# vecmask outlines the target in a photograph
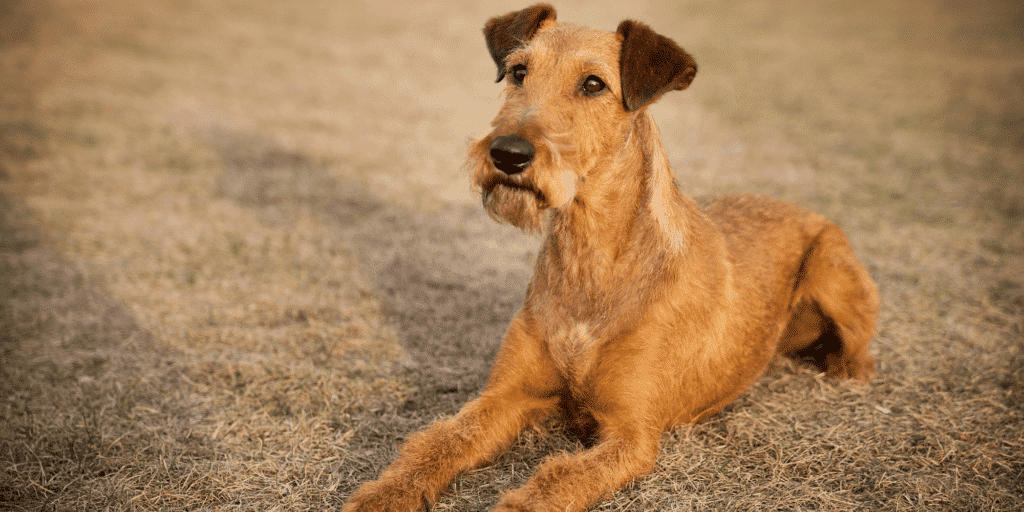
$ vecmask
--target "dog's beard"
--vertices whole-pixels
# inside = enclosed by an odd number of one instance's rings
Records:
[[[548,207],[546,199],[542,192],[531,186],[514,183],[507,179],[497,178],[485,185],[481,186],[483,203],[485,209],[492,218],[499,222],[506,222],[528,233],[540,233],[542,229],[542,212]]]
[[[484,137],[471,147],[468,163],[473,167],[471,171],[475,188],[481,192],[484,208],[492,218],[499,222],[506,222],[528,233],[542,233],[545,210],[552,208],[558,209],[568,205],[576,193],[576,175],[566,169],[565,145],[556,143],[560,138],[534,137],[538,150],[533,167],[545,169],[560,169],[553,178],[542,183],[535,182],[536,176],[531,176],[530,172],[510,176],[494,168],[489,155],[491,137]]]

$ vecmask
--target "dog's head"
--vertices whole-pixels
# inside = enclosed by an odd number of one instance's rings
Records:
[[[622,164],[614,160],[628,137],[631,118],[668,91],[686,89],[697,71],[694,59],[675,43],[641,23],[625,19],[613,33],[557,22],[555,9],[547,4],[539,4],[492,19],[483,27],[487,47],[497,67],[498,81],[506,80],[505,101],[492,124],[493,130],[471,146],[469,162],[474,186],[480,190],[486,210],[499,221],[506,221],[526,231],[540,232],[543,211],[568,206],[594,170]]]

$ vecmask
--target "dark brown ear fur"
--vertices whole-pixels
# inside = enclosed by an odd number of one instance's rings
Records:
[[[623,103],[627,111],[634,111],[654,101],[669,90],[683,90],[692,82],[697,70],[697,66],[693,58],[672,40],[656,33],[647,25],[631,20],[624,20],[618,27],[617,32],[622,38],[622,46],[620,52],[620,74]]]
[[[533,36],[545,20],[555,20],[556,12],[552,5],[540,3],[519,11],[492,18],[488,21],[483,29],[488,49],[497,66],[497,82],[501,81],[505,74],[505,60],[509,53],[521,46]]]

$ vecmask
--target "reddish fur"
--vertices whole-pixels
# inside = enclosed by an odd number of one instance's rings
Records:
[[[458,473],[491,461],[524,427],[552,414],[562,414],[569,429],[598,440],[588,451],[547,459],[525,486],[504,495],[496,510],[580,511],[653,468],[662,431],[711,416],[753,383],[776,354],[810,355],[830,375],[867,381],[875,371],[868,349],[878,310],[877,291],[838,227],[823,217],[790,204],[759,196],[731,196],[700,204],[679,192],[647,105],[668,90],[684,88],[694,76],[695,65],[649,75],[643,91],[656,91],[635,108],[624,106],[622,90],[639,90],[620,76],[621,51],[643,60],[643,51],[673,51],[677,62],[693,62],[678,46],[637,22],[625,22],[615,34],[554,22],[554,10],[533,8],[490,20],[485,30],[489,44],[510,39],[497,28],[544,15],[530,40],[506,52],[499,69],[524,62],[530,70],[522,86],[509,84],[492,132],[470,148],[469,168],[490,215],[529,231],[544,231],[545,237],[524,304],[507,331],[481,396],[467,403],[457,415],[411,437],[396,462],[351,497],[344,511],[418,510],[433,502]],[[494,137],[513,134],[530,140],[537,157],[523,173],[507,176],[492,165],[488,152]],[[588,96],[577,93],[582,79],[599,75],[609,87],[602,95]]]

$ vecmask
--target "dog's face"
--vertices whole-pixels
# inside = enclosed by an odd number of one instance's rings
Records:
[[[597,156],[604,154],[622,138],[611,127],[623,127],[628,114],[621,106],[617,61],[620,43],[613,33],[551,22],[539,30],[529,43],[509,53],[505,61],[508,71],[505,75],[504,101],[492,124],[493,130],[474,144],[471,153],[475,185],[481,190],[485,207],[494,218],[506,221],[526,231],[540,231],[542,224],[542,213],[545,209],[566,207],[575,197],[579,183],[597,163]]]
[[[668,90],[685,88],[696,71],[692,59],[672,42],[636,22],[624,21],[616,33],[556,22],[554,8],[541,4],[488,21],[484,31],[488,46],[498,68],[498,81],[505,79],[504,101],[492,124],[492,131],[471,146],[468,162],[474,186],[480,190],[486,211],[498,221],[506,221],[525,231],[540,232],[545,210],[566,208],[579,198],[578,192],[597,169],[620,166],[616,159],[628,136],[631,116]]]

